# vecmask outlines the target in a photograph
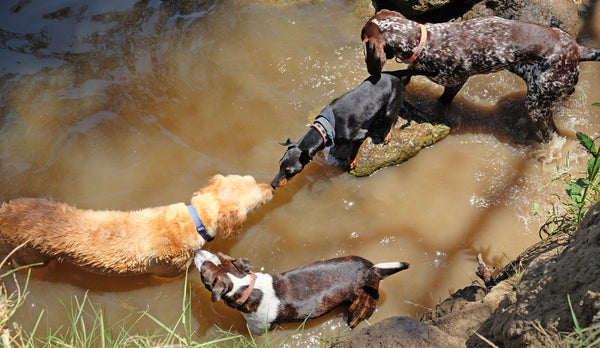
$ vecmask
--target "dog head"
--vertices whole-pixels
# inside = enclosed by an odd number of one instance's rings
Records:
[[[214,302],[224,299],[229,300],[235,300],[233,299],[223,297],[233,290],[234,285],[234,281],[232,277],[242,278],[249,274],[253,266],[246,258],[234,259],[221,253],[213,254],[205,250],[198,249],[195,253],[194,262],[201,275],[201,279],[204,285],[211,293],[211,300]],[[228,301],[228,305],[232,306],[236,302]]]
[[[387,47],[380,28],[374,21],[392,17],[397,17],[404,18],[402,15],[396,12],[387,10],[381,10],[364,25],[361,31],[361,38],[363,46],[363,51],[368,72],[372,75],[378,76],[380,74],[387,59],[391,59],[395,56]]]
[[[280,167],[279,171],[270,185],[274,188],[280,187],[286,184],[288,180],[303,170],[303,169],[311,160],[308,150],[301,150],[298,146],[298,144],[288,139],[285,143],[281,143],[281,145],[289,147],[280,161]]]
[[[256,183],[253,177],[249,176],[230,175],[226,176],[220,175],[215,175],[209,181],[208,185],[194,194],[191,201],[198,212],[204,211],[205,212],[201,217],[203,223],[210,235],[216,235],[217,230],[226,237],[239,230],[241,225],[246,219],[247,213],[267,202],[272,199],[273,192],[273,188],[269,185],[265,183]]]

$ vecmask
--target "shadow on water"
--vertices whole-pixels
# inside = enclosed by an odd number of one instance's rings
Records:
[[[492,207],[485,209],[478,209],[479,213],[471,215],[466,227],[461,233],[460,240],[453,245],[445,245],[445,251],[448,255],[448,263],[452,263],[453,259],[461,255],[467,255],[475,262],[477,254],[481,253],[484,260],[490,260],[489,264],[494,265],[503,265],[507,261],[504,256],[498,255],[493,251],[499,247],[495,245],[489,245],[482,249],[474,249],[475,242],[481,235],[486,233],[486,226],[495,220],[496,208]],[[526,174],[527,168],[530,164],[530,159],[522,158],[506,164],[514,167],[514,172],[507,180],[503,180],[504,184],[502,187],[496,187],[488,194],[494,196],[494,200],[498,200],[503,201],[508,199],[513,189]],[[430,278],[424,287],[425,289],[432,288],[444,280],[447,275],[442,272],[437,272],[434,276]],[[430,293],[424,292],[420,298],[413,301],[416,303],[431,303]],[[435,245],[424,245],[425,250],[435,250]],[[476,270],[475,263],[472,271]]]
[[[519,91],[504,95],[498,99],[496,103],[490,104],[485,104],[474,102],[460,93],[447,108],[436,100],[442,94],[431,93],[441,89],[437,88],[432,91],[412,90],[410,85],[407,91],[407,99],[412,105],[417,105],[424,114],[431,115],[431,122],[450,125],[452,134],[458,135],[473,134],[489,134],[494,136],[497,140],[510,145],[526,145],[534,147],[540,143],[534,140],[535,128],[528,115],[525,103],[526,90]],[[575,140],[574,132],[559,129],[560,135]]]

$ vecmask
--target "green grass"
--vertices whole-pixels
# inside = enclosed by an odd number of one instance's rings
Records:
[[[600,200],[600,147],[595,145],[598,137],[593,139],[584,133],[578,132],[576,134],[580,144],[586,151],[589,156],[586,171],[577,176],[572,175],[568,155],[563,169],[557,165],[557,174],[552,182],[561,181],[565,184],[564,194],[558,196],[560,205],[552,208],[546,221],[540,229],[540,238],[544,234],[549,236],[559,232],[573,233],[583,219],[587,211]],[[573,331],[564,337],[564,342],[570,346],[588,348],[600,346],[600,323],[582,328],[575,314],[571,300],[570,295],[567,295],[567,300],[574,326]],[[600,103],[594,103],[593,106],[600,107]]]
[[[540,229],[540,238],[544,235],[550,236],[559,232],[573,233],[580,224],[589,208],[600,201],[600,147],[595,144],[599,137],[594,138],[578,131],[576,135],[580,144],[586,151],[589,156],[586,171],[577,176],[572,175],[568,155],[563,169],[557,164],[557,174],[552,182],[561,181],[565,184],[564,195],[558,195],[559,206],[553,206],[546,221]],[[574,312],[570,296],[566,295],[574,326],[573,331],[564,337],[564,343],[574,347],[595,347],[600,346],[600,323],[582,328]],[[593,106],[600,107],[600,103],[594,103]]]
[[[589,348],[596,347],[600,345],[600,323],[591,326],[586,328],[581,328],[578,320],[574,312],[570,297],[571,296],[567,295],[567,299],[570,310],[574,324],[574,331],[566,337],[563,341],[573,347],[584,348]]]
[[[600,193],[599,179],[600,161],[600,146],[598,149],[595,143],[599,138],[593,139],[581,132],[577,132],[576,135],[580,143],[590,157],[587,163],[587,171],[579,174],[582,176],[574,176],[571,172],[568,154],[564,169],[557,165],[557,174],[553,180],[553,182],[561,180],[565,185],[565,190],[563,195],[558,195],[560,206],[553,206],[552,211],[548,212],[549,217],[540,229],[540,237],[547,236],[560,232],[573,232],[582,220],[589,208],[599,201]]]

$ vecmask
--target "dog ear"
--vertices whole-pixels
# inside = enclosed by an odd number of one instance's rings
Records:
[[[222,174],[217,174],[215,175],[209,179],[208,183],[205,187],[201,188],[195,192],[194,191],[193,196],[197,196],[215,190],[216,186],[220,185],[221,181],[225,178]]]
[[[372,75],[376,76],[380,74],[387,59],[387,55],[385,51],[385,42],[382,38],[381,31],[377,25],[370,21],[368,21],[364,26],[361,32],[361,36],[363,47],[363,52],[368,72]]]
[[[308,154],[308,150],[303,150],[300,155],[299,160],[299,161],[303,167],[307,165],[311,160],[312,159],[309,153]]]
[[[239,232],[242,224],[246,219],[246,212],[243,210],[238,210],[234,211],[224,212],[219,213],[217,223],[217,227],[220,233],[223,237],[227,237],[234,234]]]
[[[279,143],[280,145],[285,146],[293,146],[297,144],[294,142],[289,138],[288,138],[285,143]]]
[[[229,277],[219,277],[219,278],[213,287],[212,292],[211,298],[212,302],[216,302],[222,299],[222,296],[228,292],[231,284]]]
[[[199,270],[200,271],[201,279],[207,290],[212,291],[213,285],[216,281],[217,275],[220,271],[218,267],[214,263],[210,261],[205,261],[202,265]]]
[[[385,51],[385,43],[380,39],[371,39],[363,41],[365,56],[365,60],[367,67],[368,72],[372,75],[376,76],[380,74],[387,59],[387,55]]]
[[[224,264],[228,262],[233,260],[233,258],[227,255],[222,253],[223,252],[217,252],[216,255],[218,257],[222,264]]]
[[[233,261],[233,265],[240,271],[244,273],[248,273],[253,269],[253,265],[250,263],[248,259],[244,258],[240,258]]]

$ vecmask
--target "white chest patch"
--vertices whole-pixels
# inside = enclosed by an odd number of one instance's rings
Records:
[[[276,318],[279,309],[280,301],[276,296],[273,286],[273,280],[270,274],[256,273],[257,277],[255,288],[263,292],[263,298],[256,312],[248,313],[243,313],[244,316],[251,331],[256,334],[263,333],[265,332],[265,328],[270,328],[271,325]],[[248,280],[244,285],[249,284],[249,275]]]

